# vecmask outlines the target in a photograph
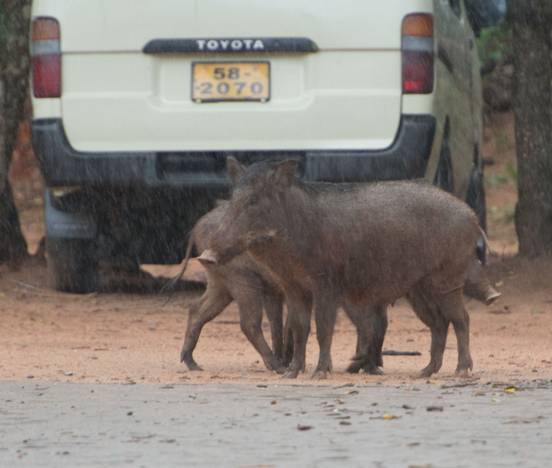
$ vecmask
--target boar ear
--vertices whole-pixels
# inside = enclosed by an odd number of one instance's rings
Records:
[[[297,169],[298,165],[298,161],[290,159],[289,160],[285,160],[276,164],[271,177],[275,183],[282,188],[289,187],[294,182]]]
[[[237,159],[232,156],[228,156],[226,159],[226,163],[228,174],[233,184],[235,185],[239,178],[243,175],[245,171],[245,167],[239,163]]]

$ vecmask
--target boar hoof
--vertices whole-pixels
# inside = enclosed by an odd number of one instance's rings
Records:
[[[282,374],[282,378],[287,379],[294,379],[298,377],[299,371],[298,369],[293,369],[289,368]]]
[[[371,367],[365,367],[364,369],[367,374],[372,375],[384,375],[384,373],[382,369],[378,367],[374,367],[370,366]]]
[[[430,364],[420,371],[419,376],[421,378],[427,378],[429,377],[436,372],[435,367],[433,363],[430,363]]]
[[[347,367],[346,371],[353,374],[355,373],[359,373],[362,367],[362,363],[358,361],[354,361]]]
[[[190,355],[186,354],[182,353],[184,354],[181,354],[181,358],[180,361],[186,364],[186,365],[190,371],[203,371],[203,370],[195,361]]]
[[[203,368],[200,366],[195,362],[191,363],[186,363],[187,366],[190,371],[203,371]]]
[[[471,376],[471,372],[473,367],[473,365],[470,358],[470,362],[467,363],[462,365],[458,365],[456,371],[456,375],[461,378],[467,378]]]
[[[266,359],[263,359],[265,365],[268,370],[273,371],[279,374],[281,374],[286,371],[286,367],[281,364],[281,361],[273,356],[270,357]]]
[[[312,374],[311,379],[316,380],[324,380],[328,378],[328,372],[324,370],[317,370]]]
[[[471,370],[469,369],[457,369],[456,372],[456,376],[460,378],[467,378],[471,377]]]

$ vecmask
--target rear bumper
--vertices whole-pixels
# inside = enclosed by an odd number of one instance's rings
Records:
[[[435,132],[435,118],[429,115],[403,115],[394,143],[386,149],[375,151],[349,151],[237,152],[89,152],[81,152],[72,148],[66,136],[61,119],[38,119],[33,121],[32,135],[34,150],[39,160],[46,183],[49,187],[74,186],[96,186],[127,187],[139,185],[155,187],[182,187],[224,190],[229,186],[225,168],[225,158],[229,153],[246,162],[267,159],[283,159],[292,157],[300,160],[304,179],[308,181],[349,182],[363,182],[377,180],[392,180],[418,178],[424,176]]]

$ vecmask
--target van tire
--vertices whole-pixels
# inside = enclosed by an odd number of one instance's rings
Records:
[[[484,177],[482,171],[479,169],[475,168],[470,179],[470,184],[468,188],[467,200],[466,201],[469,206],[473,209],[477,216],[481,227],[485,231],[487,230],[486,209],[486,198],[484,184]]]
[[[442,147],[441,148],[439,161],[436,173],[434,179],[434,185],[450,193],[452,193],[454,189],[454,182],[451,152],[450,148],[448,134],[449,136],[448,125],[443,139]]]
[[[98,267],[96,255],[96,242],[92,239],[46,239],[46,248],[48,269],[51,285],[54,289],[64,292],[82,294],[96,291],[98,284]]]
[[[482,169],[475,167],[472,172],[470,180],[466,202],[474,211],[478,218],[480,226],[485,232],[487,231],[486,208],[486,200],[484,184],[484,178]],[[477,256],[484,265],[486,261],[487,246],[485,244],[485,240],[481,238],[478,240],[477,247]]]

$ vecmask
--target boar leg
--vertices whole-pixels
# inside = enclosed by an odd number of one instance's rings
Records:
[[[317,294],[315,304],[315,317],[317,337],[319,348],[319,360],[312,378],[319,379],[323,379],[327,378],[327,373],[331,372],[332,368],[331,353],[331,347],[337,314],[337,304],[332,299],[321,294]]]
[[[283,357],[282,361],[285,366],[289,366],[293,357],[293,335],[289,321],[289,312],[288,312],[285,323],[284,328],[283,353]],[[304,369],[301,370],[304,372]]]
[[[407,293],[407,298],[416,314],[424,324],[430,328],[431,334],[430,362],[420,373],[420,377],[428,377],[439,370],[442,366],[443,356],[446,344],[449,322],[439,311],[435,305],[428,302],[419,287]]]
[[[180,360],[185,363],[190,370],[202,370],[200,366],[195,362],[192,355],[200,336],[203,326],[217,316],[232,302],[232,298],[227,290],[217,281],[209,281],[205,292],[198,301],[191,305],[189,309],[188,323],[184,342],[181,351]]]
[[[375,353],[377,365],[383,368],[383,356],[382,358],[383,345],[388,326],[387,307],[385,306],[376,306],[371,314],[370,314],[373,320],[374,337],[373,338],[373,352]]]
[[[288,309],[288,315],[287,319],[289,328],[293,339],[293,355],[289,366],[283,377],[286,378],[296,378],[300,372],[305,369],[306,351],[306,347],[310,328],[312,301],[310,295],[302,291],[290,290],[286,290],[286,302]]]
[[[262,332],[263,297],[261,293],[262,289],[250,289],[242,287],[239,292],[234,290],[234,298],[238,305],[240,317],[240,325],[242,331],[257,351],[260,354],[267,369],[283,373],[284,369],[281,363],[275,356],[266,341]]]
[[[462,295],[462,290],[458,289],[438,298],[437,300],[439,308],[446,319],[452,322],[457,339],[458,357],[458,363],[456,373],[465,376],[473,369],[473,363],[470,352],[469,339],[469,329],[470,321],[469,316],[465,308]]]
[[[284,354],[283,345],[284,341],[283,336],[283,298],[281,294],[273,288],[265,285],[263,303],[267,318],[270,324],[271,332],[272,351],[278,360],[283,363],[284,361]]]
[[[347,369],[348,373],[357,373],[363,368],[368,374],[379,375],[384,374],[378,366],[383,366],[382,353],[383,342],[387,327],[387,315],[385,307],[373,307],[369,308],[356,306],[347,303],[343,308],[356,328],[357,332],[357,342],[356,353]]]

